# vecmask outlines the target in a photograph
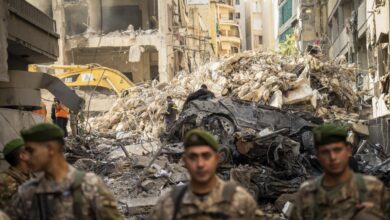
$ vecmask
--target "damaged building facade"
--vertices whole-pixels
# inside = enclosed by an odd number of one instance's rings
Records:
[[[181,47],[184,43],[179,34],[179,29],[186,25],[183,16],[185,12],[185,5],[183,0],[170,0],[162,2],[157,0],[128,0],[124,1],[114,0],[105,1],[85,0],[52,0],[54,17],[57,22],[57,28],[61,35],[60,43],[61,53],[57,64],[84,64],[95,63],[119,70],[135,83],[145,81],[157,79],[164,81],[170,80],[176,72],[181,69],[181,60],[183,56]]]
[[[199,24],[204,31],[206,36],[208,36],[208,42],[211,46],[210,50],[211,57],[220,58],[218,57],[228,56],[241,51],[241,41],[240,28],[238,23],[234,17],[235,13],[234,0],[213,0],[207,1],[201,0],[187,1],[191,17],[190,22],[199,22]],[[206,45],[207,43],[207,37],[206,39]]]

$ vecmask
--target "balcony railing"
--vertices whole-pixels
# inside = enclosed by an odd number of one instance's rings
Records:
[[[234,36],[220,36],[220,41],[223,42],[228,42],[240,45],[241,41],[240,37]]]

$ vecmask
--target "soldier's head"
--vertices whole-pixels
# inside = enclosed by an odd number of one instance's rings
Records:
[[[166,98],[168,102],[172,101],[172,97],[171,96],[167,96],[167,98]]]
[[[32,171],[37,172],[45,171],[50,169],[52,163],[61,159],[63,159],[63,151],[65,143],[64,140],[64,133],[61,128],[56,125],[48,123],[42,123],[33,126],[26,130],[21,130],[21,136],[23,137],[25,144],[25,148],[29,155],[28,163]]]
[[[316,149],[316,154],[318,159],[326,174],[333,176],[338,176],[343,174],[349,167],[349,159],[352,154],[352,150],[351,146],[347,143],[346,139],[348,134],[347,130],[343,127],[332,124],[324,124],[313,129],[314,136]]]
[[[201,87],[201,89],[208,89],[208,87],[204,84],[202,84]]]
[[[23,163],[27,164],[29,157],[24,147],[24,142],[22,139],[18,138],[19,139],[14,139],[9,142],[4,146],[3,153],[5,159],[11,166],[16,167],[20,166]]]
[[[182,158],[184,162],[185,166],[188,170],[191,177],[191,181],[199,183],[207,183],[212,180],[215,176],[216,171],[219,161],[218,147],[219,148],[218,142],[214,136],[210,133],[204,130],[200,129],[193,129],[186,134],[184,141],[184,146],[185,150]]]

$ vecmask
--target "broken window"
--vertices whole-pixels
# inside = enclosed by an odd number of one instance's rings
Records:
[[[103,6],[102,10],[103,14],[103,22],[102,26],[103,28],[103,32],[106,33],[115,31],[120,30],[127,30],[130,24],[134,27],[134,30],[141,29],[142,27],[142,12],[140,9],[139,5],[113,5],[109,6]]]
[[[375,0],[376,7],[380,7],[385,5],[385,0]]]
[[[87,5],[83,4],[69,4],[71,5],[66,5],[64,8],[66,24],[66,34],[69,35],[74,35],[84,33],[87,29],[88,12]]]
[[[263,44],[263,40],[262,36],[258,36],[258,44],[261,44],[259,45]]]

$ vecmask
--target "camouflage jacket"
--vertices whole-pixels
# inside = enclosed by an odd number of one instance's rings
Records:
[[[80,184],[80,210],[82,217],[75,215],[74,205],[76,202],[72,193],[72,188],[76,178],[76,169],[69,165],[69,172],[62,183],[58,183],[54,181],[47,179],[44,175],[40,178],[34,179],[20,186],[16,196],[13,201],[13,211],[12,215],[13,219],[31,219],[31,216],[38,212],[38,215],[47,215],[46,219],[57,220],[84,219],[82,220],[95,219],[111,219],[122,219],[117,208],[116,202],[112,194],[99,177],[92,173],[85,173]],[[34,204],[40,204],[38,210],[37,208],[33,208]],[[39,213],[39,209],[45,210],[45,213]],[[32,201],[37,201],[37,197],[42,202],[40,203]]]
[[[223,193],[226,183],[218,178],[218,182],[216,186],[207,197],[202,200],[199,196],[197,196],[191,191],[189,187],[186,190],[182,198],[180,208],[176,216],[176,220],[183,219],[220,219],[222,218],[212,217],[203,213],[215,213],[222,212],[228,216],[222,219],[244,219],[249,220],[254,218],[257,207],[256,203],[250,194],[246,190],[239,186],[236,186],[234,193],[232,197],[232,201],[225,201]],[[172,191],[163,196],[162,196],[152,213],[149,219],[152,220],[171,220],[173,217],[175,200],[173,201]]]
[[[6,212],[7,212],[11,205],[11,201],[14,194],[16,193],[19,186],[31,178],[32,178],[32,175],[27,175],[23,173],[16,168],[14,167],[10,167],[5,171],[0,174],[0,209],[5,211]]]
[[[293,220],[308,220],[321,219],[325,220],[352,219],[359,211],[356,205],[365,202],[372,204],[372,208],[366,210],[374,216],[378,216],[378,219],[387,219],[390,215],[390,197],[389,193],[381,181],[371,176],[360,175],[360,184],[358,178],[357,174],[353,174],[352,178],[333,193],[330,198],[329,195],[322,185],[322,176],[314,180],[307,181],[302,184],[298,193],[290,219]]]

